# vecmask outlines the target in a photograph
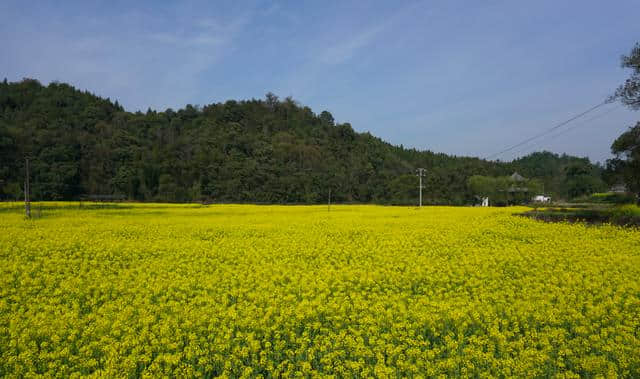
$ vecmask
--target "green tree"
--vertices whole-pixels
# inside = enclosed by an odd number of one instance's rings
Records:
[[[625,132],[614,141],[611,148],[616,157],[608,162],[608,166],[613,168],[620,176],[623,179],[629,190],[637,193],[638,203],[640,206],[640,121],[636,125]]]
[[[412,205],[417,205],[419,193],[418,184],[418,179],[415,175],[405,174],[406,175],[401,175],[392,180],[390,184],[390,190],[393,204]]]
[[[467,182],[468,186],[474,195],[482,198],[487,197],[492,198],[496,191],[496,186],[494,178],[478,175],[474,175],[469,178]],[[495,199],[491,199],[492,201]]]
[[[335,125],[335,121],[331,113],[325,110],[326,111],[322,111],[319,117],[321,121],[325,124],[330,126],[334,126]]]
[[[638,204],[640,204],[640,122],[631,127],[614,141],[611,147],[611,152],[617,156],[614,159],[609,161],[607,165],[609,169],[617,171],[619,177],[623,178],[629,190],[633,191],[637,194]],[[640,43],[636,43],[629,55],[622,57],[621,62],[622,67],[631,69],[631,76],[616,91],[612,98],[617,99],[630,108],[636,110],[640,109]]]
[[[178,187],[174,180],[172,176],[168,174],[164,174],[159,177],[158,192],[158,200],[172,202],[178,200]]]
[[[569,198],[574,198],[594,193],[602,189],[602,182],[592,175],[589,167],[581,164],[574,164],[566,168],[566,174],[565,174],[567,185],[567,194]]]
[[[468,179],[467,184],[474,195],[478,198],[488,197],[491,205],[507,205],[509,201],[509,190],[511,183],[508,177],[494,177],[475,175]]]
[[[621,66],[624,68],[628,68],[632,70],[630,77],[620,86],[618,88],[612,98],[620,100],[624,104],[631,108],[636,110],[640,109],[640,43],[637,43],[632,49],[629,55],[623,55],[621,59]]]

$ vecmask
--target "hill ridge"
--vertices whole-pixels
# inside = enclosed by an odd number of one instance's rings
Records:
[[[21,198],[24,155],[32,156],[32,197],[41,200],[74,199],[87,194],[116,195],[139,201],[200,201],[278,203],[324,203],[331,188],[333,201],[391,204],[414,204],[417,196],[417,181],[412,171],[419,166],[427,168],[424,195],[425,204],[465,204],[474,201],[465,181],[472,175],[501,176],[517,171],[526,176],[540,177],[550,193],[567,194],[567,183],[564,173],[569,165],[581,165],[594,180],[599,180],[600,168],[587,159],[545,152],[535,153],[511,162],[486,161],[480,158],[455,156],[393,145],[367,132],[357,133],[349,123],[336,123],[328,110],[317,113],[289,98],[281,100],[270,92],[263,100],[229,100],[200,107],[189,105],[177,110],[128,112],[118,103],[64,83],[53,82],[46,86],[33,79],[10,83],[5,79],[0,85],[0,199]]]

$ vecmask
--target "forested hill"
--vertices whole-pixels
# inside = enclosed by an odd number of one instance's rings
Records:
[[[424,184],[425,204],[462,204],[472,202],[474,197],[467,187],[467,179],[473,175],[510,175],[514,170],[525,176],[543,178],[548,192],[564,197],[586,182],[575,183],[576,174],[586,178],[590,186],[601,186],[600,169],[585,159],[540,152],[507,164],[474,158],[453,156],[393,146],[367,133],[356,133],[348,123],[335,123],[329,111],[318,114],[288,98],[281,100],[269,93],[264,100],[230,101],[198,107],[189,105],[179,110],[127,112],[119,104],[76,89],[67,84],[53,83],[43,87],[37,80],[26,79],[15,83],[5,81],[0,84],[0,199],[16,199],[22,196],[25,156],[30,156],[32,197],[37,200],[76,199],[84,195],[114,195],[142,201],[194,201],[272,203],[325,203],[330,189],[335,202],[363,202],[409,204],[416,203],[417,179],[414,174],[415,167],[427,168]]]

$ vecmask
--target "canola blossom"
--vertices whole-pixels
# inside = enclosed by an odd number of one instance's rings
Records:
[[[60,203],[43,205],[41,217],[26,221],[19,207],[0,203],[0,376],[13,377],[329,377],[585,377],[640,377],[640,230],[610,226],[595,227],[578,224],[549,224],[512,215],[526,208],[491,208],[344,206],[288,206],[123,204],[111,207]]]

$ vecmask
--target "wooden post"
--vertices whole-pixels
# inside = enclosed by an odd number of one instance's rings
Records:
[[[25,166],[26,172],[24,189],[25,197],[25,212],[26,218],[31,218],[31,207],[29,193],[30,193],[29,170],[29,157],[25,158]]]
[[[422,181],[422,177],[424,176],[425,170],[424,168],[418,168],[417,171],[417,176],[419,176],[419,206],[421,209],[422,205],[422,192],[423,188]]]

